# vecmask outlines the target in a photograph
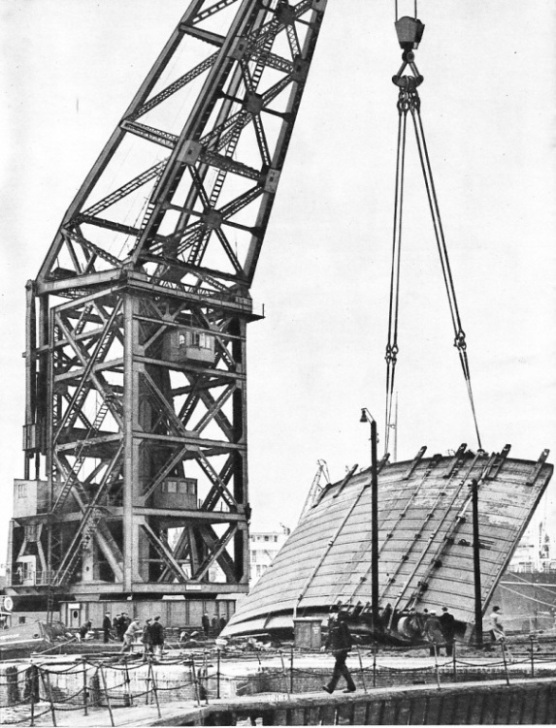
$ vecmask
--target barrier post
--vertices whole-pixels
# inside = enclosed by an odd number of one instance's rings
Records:
[[[221,656],[221,652],[219,648],[217,650],[217,676],[216,674],[217,679],[216,694],[217,699],[220,699],[220,670]]]
[[[101,663],[100,667],[100,671],[106,699],[107,706],[109,713],[110,718],[111,726],[115,725],[113,717],[112,709],[110,699],[103,667]]]
[[[457,654],[456,656],[457,649],[456,645],[457,645],[455,638],[452,643],[452,673],[454,681],[457,681]]]
[[[194,692],[198,707],[200,707],[201,702],[200,697],[199,689],[196,672],[195,667],[195,663],[193,658],[191,658],[191,668],[194,687]]]
[[[128,668],[128,659],[126,654],[124,657],[124,675],[125,687],[128,705],[128,707],[133,707],[133,697],[131,692],[129,671]]]
[[[438,660],[438,648],[436,643],[434,643],[434,653],[435,673],[438,690],[441,686],[440,683],[439,671]]]
[[[286,668],[285,665],[284,657],[282,652],[280,649],[279,653],[282,667],[282,672],[284,677],[285,687],[285,691],[288,692],[289,685]]]
[[[292,644],[291,648],[290,657],[290,693],[294,693],[294,648]]]
[[[82,659],[83,671],[83,699],[84,715],[87,716],[88,714],[88,700],[87,677],[87,666],[86,659],[84,658]]]
[[[376,683],[377,661],[377,645],[376,641],[374,642],[373,643],[373,687],[376,687]]]
[[[45,670],[46,680],[42,670],[39,667],[39,674],[43,682],[43,686],[45,687],[45,692],[47,693],[50,704],[51,709],[53,726],[57,727],[55,711],[48,671]]]
[[[533,634],[530,634],[530,649],[531,671],[531,677],[533,678],[535,675],[534,648],[534,644],[535,640]]]
[[[202,671],[204,683],[203,688],[203,693],[202,697],[203,697],[207,706],[209,702],[209,687],[208,668],[207,653],[205,649],[203,652],[203,669]]]
[[[507,663],[507,661],[505,639],[502,639],[500,643],[501,645],[502,653],[506,682],[509,687],[510,684],[509,675]]]
[[[30,691],[31,712],[30,723],[31,728],[35,725],[34,720],[35,697],[34,682],[34,669],[36,669],[34,665],[31,665],[33,669],[31,673],[31,684],[32,688]]]
[[[361,654],[359,647],[359,645],[356,645],[356,648],[358,655],[360,667],[361,676],[363,687],[365,694],[367,691],[366,682],[365,678],[364,671]]]
[[[149,703],[149,696],[151,688],[150,689],[151,674],[150,667],[151,663],[151,659],[150,654],[147,659],[148,661],[148,670],[147,675],[145,680],[146,684],[145,703],[147,706]]]
[[[153,660],[149,659],[149,671],[151,678],[156,705],[157,707],[158,717],[161,718],[161,714],[157,689],[157,686],[152,661]]]

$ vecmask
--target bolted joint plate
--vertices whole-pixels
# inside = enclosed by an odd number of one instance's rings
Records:
[[[320,12],[324,12],[325,8],[326,8],[327,0],[313,0],[312,7],[313,10],[316,10]]]
[[[246,111],[250,113],[255,115],[260,113],[264,106],[264,101],[262,96],[258,94],[252,92],[248,92],[245,97],[243,104]]]
[[[202,145],[198,142],[191,140],[186,140],[178,154],[178,161],[190,165],[194,165],[198,159],[202,149]]]
[[[279,5],[276,11],[276,17],[279,22],[284,25],[293,25],[296,20],[296,16],[294,10],[290,6],[286,5]]]
[[[291,75],[293,81],[300,82],[304,81],[308,75],[309,67],[309,62],[299,56],[294,59],[293,70]]]
[[[276,193],[280,177],[280,171],[276,170],[270,169],[267,174],[264,184],[264,188],[265,192]]]
[[[220,227],[224,219],[223,213],[213,209],[209,209],[201,217],[202,221],[206,224],[207,228],[214,229]]]
[[[249,44],[246,38],[238,37],[234,42],[229,53],[229,57],[238,60],[242,60],[248,51],[249,49]]]

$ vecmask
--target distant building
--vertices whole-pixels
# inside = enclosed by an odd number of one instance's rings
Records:
[[[515,573],[556,572],[556,547],[553,536],[548,532],[546,520],[542,520],[530,525],[516,548],[509,565],[509,570]]]
[[[281,524],[281,529],[277,531],[265,531],[258,532],[252,531],[250,535],[250,587],[251,589],[270,565],[291,532],[290,528]]]

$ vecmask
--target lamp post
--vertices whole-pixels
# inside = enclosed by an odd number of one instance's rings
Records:
[[[472,496],[472,514],[473,538],[474,587],[475,623],[475,635],[477,647],[482,648],[483,644],[483,630],[482,611],[481,588],[480,540],[479,527],[478,483],[476,479],[472,479],[470,487]]]
[[[376,422],[367,408],[362,408],[360,422],[369,422],[370,426],[371,456],[371,536],[372,540],[371,544],[372,548],[371,555],[371,573],[372,577],[371,586],[372,622],[374,631],[378,622],[379,583],[378,558],[378,474],[377,451],[377,443],[378,439]]]

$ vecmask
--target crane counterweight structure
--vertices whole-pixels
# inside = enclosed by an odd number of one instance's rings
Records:
[[[326,0],[193,0],[68,208],[37,277],[27,284],[26,411],[24,430],[25,478],[16,482],[10,541],[11,593],[49,599],[104,594],[154,596],[188,593],[207,597],[247,590],[249,507],[247,479],[246,378],[246,326],[258,318],[249,293],[325,9]]]

